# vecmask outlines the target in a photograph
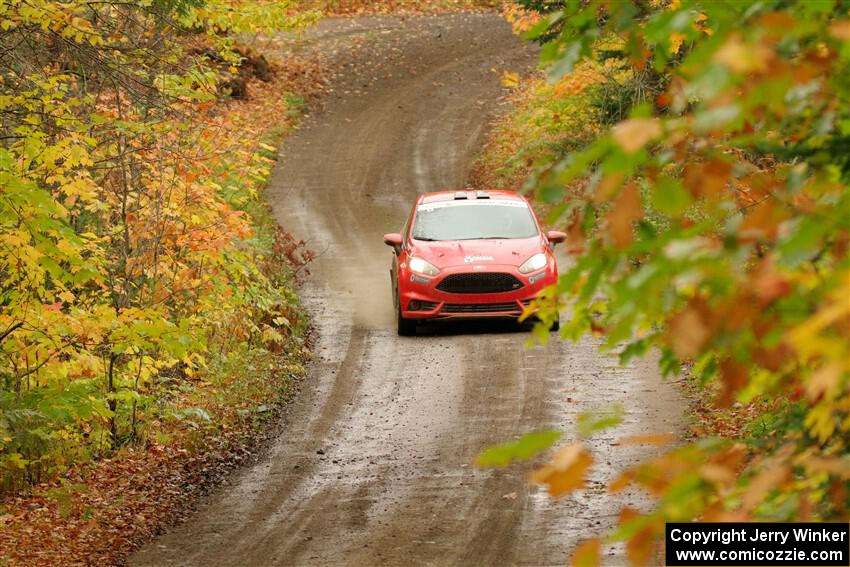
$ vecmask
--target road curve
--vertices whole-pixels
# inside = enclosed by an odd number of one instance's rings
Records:
[[[593,341],[523,348],[529,334],[512,326],[438,326],[414,338],[396,337],[388,276],[390,255],[380,236],[399,229],[416,193],[462,186],[502,94],[498,74],[503,70],[526,71],[535,65],[535,52],[512,36],[508,26],[492,13],[426,17],[383,17],[324,21],[302,44],[302,49],[316,49],[335,64],[333,91],[286,145],[267,194],[279,221],[320,254],[301,293],[316,328],[315,362],[278,438],[262,461],[236,474],[230,483],[211,496],[193,517],[140,550],[128,561],[132,566],[495,565],[562,565],[577,540],[599,534],[614,521],[621,504],[646,505],[638,495],[608,495],[603,488],[616,469],[642,456],[642,449],[618,447],[612,441],[622,435],[679,430],[682,406],[675,388],[660,381],[652,360],[621,369],[613,357],[599,354]],[[588,491],[556,502],[525,483],[524,467],[479,471],[469,465],[482,447],[542,428],[560,428],[571,438],[577,413],[619,401],[627,408],[625,423],[592,442],[595,459]],[[624,564],[620,549],[609,548],[608,564]]]

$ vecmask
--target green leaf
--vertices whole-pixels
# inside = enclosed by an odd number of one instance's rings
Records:
[[[575,40],[567,45],[557,61],[552,66],[549,70],[549,77],[551,81],[558,81],[566,75],[571,72],[581,56],[583,46],[581,40]]]
[[[581,413],[577,419],[577,424],[579,435],[584,438],[589,437],[598,432],[617,426],[622,422],[624,411],[622,404],[617,403],[607,409]]]
[[[529,433],[514,441],[491,447],[479,454],[475,461],[476,465],[480,467],[498,467],[507,465],[515,461],[524,461],[532,458],[541,452],[549,448],[561,438],[561,432],[549,430]]]
[[[566,195],[566,191],[563,186],[549,184],[541,187],[538,192],[538,196],[541,201],[545,203],[555,203],[560,201]]]
[[[667,215],[676,216],[680,215],[691,203],[691,196],[685,189],[680,181],[667,177],[662,177],[657,183],[652,192],[652,205],[659,211]]]

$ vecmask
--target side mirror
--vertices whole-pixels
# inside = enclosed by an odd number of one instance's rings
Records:
[[[385,244],[392,247],[397,251],[402,246],[403,240],[401,234],[397,233],[390,233],[383,236],[383,240]]]
[[[548,241],[554,246],[555,244],[564,242],[567,236],[564,232],[558,231],[547,231],[547,237]]]

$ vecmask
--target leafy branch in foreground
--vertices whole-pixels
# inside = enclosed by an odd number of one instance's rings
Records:
[[[541,57],[555,85],[569,78],[576,65],[602,65],[613,59],[636,76],[649,73],[657,78],[649,95],[629,95],[626,116],[598,114],[613,123],[580,149],[540,156],[527,185],[552,212],[550,221],[566,223],[575,262],[537,306],[542,317],[564,307],[571,315],[562,328],[564,338],[603,333],[608,349],[618,349],[624,362],[658,349],[664,374],[680,372],[683,364],[721,408],[736,404],[761,404],[757,420],[771,425],[735,439],[709,438],[689,443],[623,472],[609,487],[613,492],[635,485],[658,497],[656,510],[643,514],[624,509],[613,540],[624,540],[632,564],[651,563],[666,521],[770,519],[774,520],[847,519],[850,496],[850,168],[846,150],[850,136],[850,9],[848,2],[583,1],[569,0],[532,14],[516,6],[510,16],[528,36],[544,41]],[[595,564],[600,553],[597,541],[578,548],[575,564]]]

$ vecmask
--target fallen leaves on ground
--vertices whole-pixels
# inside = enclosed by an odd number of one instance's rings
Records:
[[[496,8],[502,3],[498,0],[302,0],[301,4],[304,8],[321,10],[327,14],[336,15],[372,15],[402,13],[426,13],[430,14],[457,11],[466,11],[490,9]]]

